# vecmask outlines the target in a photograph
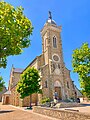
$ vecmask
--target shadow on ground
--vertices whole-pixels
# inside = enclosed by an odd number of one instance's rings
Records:
[[[81,104],[84,106],[90,106],[90,104]]]
[[[0,114],[5,113],[13,112],[15,110],[0,110]]]

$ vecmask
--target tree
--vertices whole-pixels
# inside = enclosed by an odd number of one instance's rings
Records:
[[[31,68],[29,68],[25,70],[21,76],[21,78],[17,85],[17,91],[19,92],[22,99],[25,98],[25,97],[30,95],[30,108],[31,108],[32,94],[35,93],[41,93],[40,84],[40,77],[38,71],[39,70],[37,70],[33,67]]]
[[[4,82],[2,77],[0,75],[0,91],[2,91],[3,87],[5,82]]]
[[[82,90],[85,95],[89,98],[90,98],[90,49],[88,43],[84,43],[80,48],[73,51],[73,53],[72,57],[73,57],[72,61],[72,65],[74,69],[73,71],[78,73],[79,77],[79,79],[81,87],[83,90]]]
[[[1,1],[0,4],[0,67],[4,67],[5,69],[7,62],[7,57],[11,55],[16,55],[21,54],[23,50],[21,49],[24,48],[29,47],[30,43],[30,38],[29,38],[32,33],[32,29],[33,29],[31,22],[23,13],[23,8],[21,7],[17,7],[16,9],[11,5],[3,1]]]

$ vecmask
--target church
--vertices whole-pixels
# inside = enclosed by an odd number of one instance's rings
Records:
[[[54,20],[53,21],[51,13],[49,10],[49,14],[48,19],[44,25],[44,26],[41,31],[42,43],[42,51],[41,55],[36,57],[25,69],[25,70],[29,67],[34,67],[38,70],[39,70],[41,78],[41,88],[43,93],[41,94],[33,94],[32,98],[32,102],[40,101],[43,97],[47,97],[53,100],[53,96],[55,92],[57,92],[58,98],[58,99],[63,100],[69,99],[71,98],[75,99],[77,96],[77,92],[76,92],[74,84],[71,78],[70,77],[70,70],[68,70],[65,66],[65,64],[63,60],[62,42],[61,37],[61,26],[58,26]],[[3,96],[4,102],[3,104],[5,104],[5,99],[8,97],[7,103],[12,104],[18,106],[28,106],[30,101],[29,102],[29,97],[27,97],[22,100],[20,98],[19,92],[18,94],[15,88],[20,78],[20,74],[22,74],[24,70],[19,69],[12,67],[10,75],[9,86],[8,88],[9,94]]]

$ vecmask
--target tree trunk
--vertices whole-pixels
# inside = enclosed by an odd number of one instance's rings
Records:
[[[38,94],[36,94],[36,99],[35,106],[37,106],[38,96]]]
[[[32,108],[32,104],[31,106],[32,100],[32,95],[30,95],[30,108]]]

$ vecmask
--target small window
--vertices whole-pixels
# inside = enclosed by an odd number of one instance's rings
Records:
[[[51,71],[54,72],[55,68],[55,64],[53,62],[51,65]]]
[[[46,80],[45,82],[45,88],[47,88],[48,87],[47,82]]]
[[[55,69],[55,64],[53,62],[52,66],[53,64],[53,72]]]
[[[53,47],[56,48],[57,48],[57,41],[55,35],[53,38]]]

